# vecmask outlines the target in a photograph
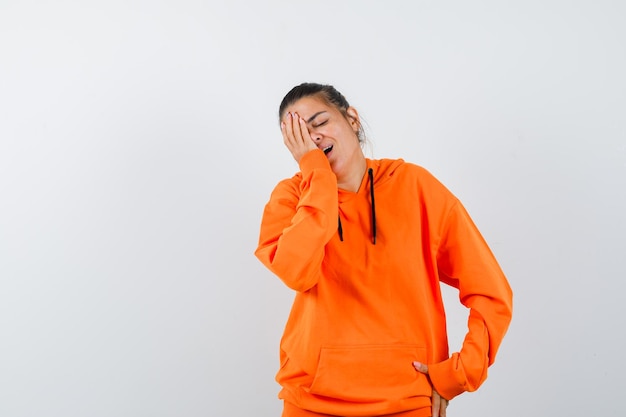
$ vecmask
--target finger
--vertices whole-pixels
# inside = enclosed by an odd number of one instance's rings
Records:
[[[300,130],[301,131],[304,143],[307,149],[315,149],[317,146],[311,137],[309,132],[308,127],[304,118],[299,118]]]
[[[299,160],[301,145],[301,143],[298,139],[294,131],[294,123],[297,127],[297,123],[294,119],[295,117],[293,113],[288,113],[285,120],[284,125],[284,142],[288,149],[292,154],[297,161]]]
[[[292,119],[293,117],[291,113],[287,113],[286,117],[284,118],[287,119],[283,122],[284,126],[284,140],[289,149],[292,149],[295,143],[293,133],[293,126]]]
[[[413,365],[417,371],[422,372],[420,373],[428,374],[428,367],[427,365],[417,361],[415,361],[414,360]]]
[[[441,398],[439,394],[434,390],[433,389],[432,396],[432,417],[442,417],[444,416],[440,416]]]
[[[281,121],[280,127],[283,138],[284,143],[286,144],[289,142],[290,142],[288,130],[286,129],[288,129],[287,124],[288,126],[288,120],[289,118],[286,114],[285,119],[286,120]]]
[[[294,113],[293,116],[293,121],[292,119],[293,126],[294,138],[298,145],[302,145],[305,144],[300,121],[301,117],[296,113]]]
[[[300,129],[303,139],[308,140],[306,139],[311,140],[310,134],[305,119],[301,117],[298,117],[298,120]]]
[[[285,122],[281,122],[281,123],[280,127],[283,138],[283,141],[284,143],[290,151],[290,142],[286,129],[287,129],[286,124]]]
[[[446,417],[447,415],[447,407],[449,403],[450,402],[442,397],[441,396],[440,412],[440,416],[442,417]]]
[[[300,118],[296,113],[287,113],[284,120],[281,124],[281,131],[283,135],[284,143],[294,158],[298,163],[303,155],[309,151],[317,147],[311,139],[304,140],[302,136],[302,132]],[[305,129],[307,136],[308,134],[308,129]]]

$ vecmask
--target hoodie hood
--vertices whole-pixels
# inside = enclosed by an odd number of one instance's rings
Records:
[[[352,192],[339,189],[339,205],[356,195],[363,193],[370,193],[369,184],[370,180],[369,171],[371,168],[373,177],[373,182],[375,189],[392,179],[393,176],[397,169],[405,163],[403,159],[386,159],[376,160],[366,159],[366,170],[359,188],[358,192]]]
[[[375,189],[391,179],[395,172],[404,162],[402,159],[392,160],[389,159],[375,160],[366,159],[366,171],[359,189],[356,193],[346,191],[340,189],[338,198],[340,207],[345,202],[359,195],[367,193],[370,205],[371,219],[371,233],[372,243],[376,245],[377,229],[375,195]],[[341,220],[341,208],[338,217],[338,232],[340,241],[344,241],[343,227]]]

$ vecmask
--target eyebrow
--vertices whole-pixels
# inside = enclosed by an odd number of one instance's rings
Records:
[[[316,113],[307,120],[307,123],[311,123],[316,117],[323,113],[326,113],[326,111],[321,111]]]

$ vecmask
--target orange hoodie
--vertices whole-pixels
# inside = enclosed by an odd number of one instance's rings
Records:
[[[487,245],[460,202],[425,169],[401,160],[367,160],[367,172],[357,193],[338,190],[336,178],[323,152],[313,149],[300,160],[301,172],[277,184],[264,211],[256,257],[297,293],[281,342],[280,357],[281,366],[276,378],[282,387],[279,397],[301,408],[333,415],[356,416],[387,414],[413,409],[423,409],[428,416],[432,386],[445,398],[450,399],[463,392],[476,390],[485,379],[511,319],[512,294],[506,279]],[[460,301],[470,309],[467,334],[460,352],[449,356],[444,308],[440,291],[440,281],[459,289]],[[429,365],[429,377],[413,369],[413,360]]]

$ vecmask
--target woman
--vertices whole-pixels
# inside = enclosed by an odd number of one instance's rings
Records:
[[[284,143],[300,166],[300,173],[277,184],[264,211],[256,256],[291,288],[297,292],[281,343],[280,356],[281,366],[276,378],[282,387],[279,397],[284,400],[283,417],[300,416],[445,416],[448,401],[460,393],[475,390],[484,381],[510,321],[512,309],[512,294],[506,279],[488,247],[460,202],[425,169],[401,160],[366,160],[361,148],[362,130],[358,113],[333,86],[307,83],[294,87],[281,102],[279,116]],[[461,302],[469,309],[468,331],[461,350],[449,356],[444,309],[440,291],[440,281],[459,289]]]

